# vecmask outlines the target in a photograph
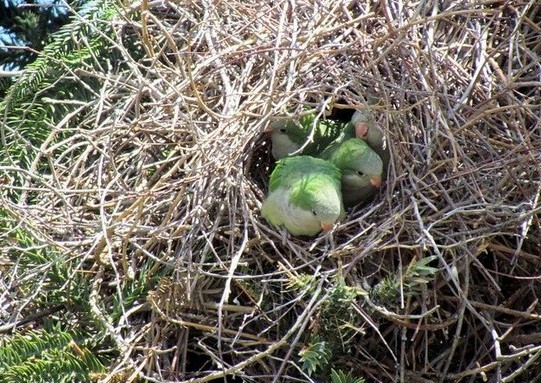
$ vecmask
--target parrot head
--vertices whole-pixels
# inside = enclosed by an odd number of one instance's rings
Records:
[[[367,110],[356,110],[351,119],[351,123],[355,126],[355,134],[357,138],[366,139],[370,129],[370,126],[374,119],[372,113]]]
[[[280,159],[288,156],[298,151],[304,143],[306,139],[306,131],[300,124],[290,119],[279,119],[272,122],[267,131],[271,133],[272,147],[272,154],[275,159]]]
[[[332,161],[341,169],[343,184],[351,185],[355,185],[359,187],[363,187],[371,185],[377,188],[381,186],[382,181],[383,165],[381,158],[371,149],[365,141],[357,138],[353,138],[346,141],[342,144],[340,148],[335,154]]]
[[[294,209],[298,211],[299,223],[306,222],[312,222],[313,225],[317,224],[323,232],[327,232],[331,230],[336,222],[341,219],[344,210],[338,180],[330,182],[327,176],[314,175],[308,178],[297,187],[292,193],[290,203],[295,206]]]
[[[366,110],[361,111],[357,110],[352,117],[351,122],[354,126],[355,136],[367,142],[371,145],[385,145],[384,138],[384,134],[382,129],[378,125],[374,123],[374,117],[372,113]]]

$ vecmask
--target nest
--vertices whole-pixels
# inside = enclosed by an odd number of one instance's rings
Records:
[[[50,177],[31,180],[34,188],[43,180],[39,203],[9,207],[46,241],[57,245],[92,282],[91,300],[96,318],[101,318],[121,353],[103,382],[118,379],[118,373],[161,380],[202,382],[226,376],[234,381],[329,381],[331,368],[371,382],[486,381],[532,381],[541,375],[541,317],[539,307],[541,254],[540,197],[541,149],[540,30],[534,19],[541,6],[534,1],[505,3],[408,2],[241,2],[152,2],[141,26],[126,19],[118,24],[118,34],[137,33],[149,55],[145,61],[126,61],[133,69],[129,75],[104,84],[101,104],[61,146],[48,147],[54,171]],[[264,130],[273,116],[297,113],[308,108],[325,118],[340,118],[340,113],[367,105],[376,114],[390,144],[392,159],[387,180],[373,203],[352,209],[331,235],[312,238],[287,237],[259,216],[273,164]],[[126,302],[123,315],[111,324],[106,302],[123,296],[114,288],[144,279],[149,287],[136,302]]]

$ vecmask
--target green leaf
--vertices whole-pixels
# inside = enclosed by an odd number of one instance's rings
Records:
[[[352,376],[352,375],[348,373],[344,373],[342,370],[338,370],[332,369],[330,374],[331,380],[332,383],[362,383],[366,382],[364,378],[356,378]]]
[[[302,369],[310,376],[328,364],[330,359],[331,354],[327,348],[327,345],[325,341],[320,341],[317,338],[312,342],[305,348],[300,351],[299,354],[301,356],[300,360],[302,363]]]

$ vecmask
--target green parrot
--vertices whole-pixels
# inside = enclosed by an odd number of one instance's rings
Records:
[[[390,159],[390,153],[387,140],[386,139],[383,130],[375,122],[373,114],[366,110],[356,110],[351,119],[351,122],[354,126],[355,136],[366,141],[369,146],[376,152],[383,162],[383,170],[382,177],[385,179]]]
[[[343,202],[346,207],[351,207],[363,202],[368,202],[373,198],[381,185],[383,170],[383,162],[376,152],[370,148],[368,144],[363,140],[359,138],[350,138],[343,141],[337,141],[328,147],[321,155],[321,157],[328,160],[337,166],[340,170],[342,174],[341,181],[341,186]]]
[[[298,121],[291,118],[280,118],[276,119],[270,124],[270,128],[272,144],[272,155],[277,160],[293,154],[316,155],[331,143],[342,132],[342,124],[336,121],[326,120],[316,120],[317,115],[313,113],[301,116]]]
[[[278,227],[283,226],[294,236],[302,235],[314,236],[322,230],[326,232],[330,231],[336,222],[344,218],[344,209],[341,195],[340,170],[332,163],[321,159],[303,155],[303,156],[286,157],[278,161],[276,167],[272,173],[270,179],[269,194],[262,206],[261,215],[271,224]]]

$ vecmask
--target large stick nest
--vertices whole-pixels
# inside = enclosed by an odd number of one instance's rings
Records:
[[[118,34],[137,33],[148,54],[145,62],[132,62],[131,78],[110,76],[101,93],[101,102],[82,130],[51,160],[56,169],[36,206],[24,208],[25,222],[62,247],[99,281],[94,284],[98,297],[117,294],[112,286],[146,275],[156,281],[143,306],[129,312],[129,303],[122,319],[111,325],[111,336],[124,346],[117,368],[165,380],[208,379],[235,374],[249,381],[311,381],[299,361],[299,352],[325,330],[324,311],[340,275],[347,287],[369,290],[349,302],[355,327],[331,366],[375,382],[468,381],[484,378],[493,383],[517,374],[528,382],[540,376],[541,325],[539,313],[540,235],[541,100],[540,27],[534,20],[541,8],[535,1],[504,3],[409,2],[323,1],[152,3],[141,24],[119,21]],[[368,105],[375,112],[391,147],[392,161],[387,181],[373,203],[353,209],[331,235],[314,238],[286,238],[259,216],[273,164],[269,149],[270,142],[263,132],[273,116],[300,112],[308,107],[320,114]],[[408,265],[428,257],[438,272],[427,279],[407,282]],[[386,280],[395,282],[396,291],[385,299],[375,297],[372,290]],[[309,287],[294,288],[307,276],[314,276]]]

